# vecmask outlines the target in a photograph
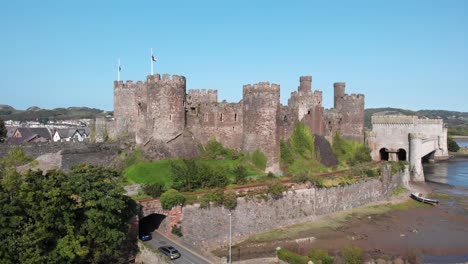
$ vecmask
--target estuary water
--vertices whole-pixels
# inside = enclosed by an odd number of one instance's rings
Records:
[[[424,173],[426,181],[438,183],[447,184],[458,187],[463,187],[459,190],[466,190],[464,187],[468,188],[468,158],[451,158],[450,160],[446,161],[437,162],[432,164],[424,164]],[[468,196],[468,193],[463,194]]]

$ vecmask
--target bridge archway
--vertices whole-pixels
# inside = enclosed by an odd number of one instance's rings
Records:
[[[406,161],[407,159],[407,153],[405,149],[399,149],[397,153],[398,159],[398,161]]]
[[[435,156],[435,152],[437,151],[433,151],[431,152],[426,155],[422,157],[421,161],[424,163],[434,162]]]
[[[154,213],[140,219],[139,222],[139,234],[145,234],[150,233],[159,228],[164,220],[166,219],[166,215]]]
[[[380,160],[383,161],[388,161],[389,159],[389,154],[388,149],[384,148],[381,148],[379,152],[380,154]]]

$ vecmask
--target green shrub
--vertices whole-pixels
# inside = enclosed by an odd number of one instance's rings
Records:
[[[150,184],[144,184],[142,188],[144,193],[152,197],[156,198],[160,197],[163,192],[165,191],[164,186],[160,183],[152,183]]]
[[[297,254],[294,253],[286,249],[281,249],[277,251],[277,254],[278,258],[288,263],[293,264],[308,264],[309,259],[308,257]]]
[[[363,262],[363,250],[360,248],[356,246],[352,245],[348,245],[343,249],[341,253],[346,263],[351,264],[359,264]]]
[[[162,204],[163,209],[168,210],[172,209],[174,206],[183,205],[185,201],[185,196],[176,190],[174,189],[169,189],[169,190],[163,193],[160,198],[161,206]]]
[[[280,141],[280,157],[282,163],[289,165],[290,163],[291,165],[294,160],[294,157],[292,152],[288,143],[289,142],[282,139]]]
[[[291,180],[296,183],[304,183],[310,180],[311,176],[307,171],[303,170],[296,174],[292,175]]]
[[[364,172],[367,177],[375,177],[379,175],[376,169],[365,169]]]
[[[272,180],[267,186],[267,193],[271,195],[273,199],[278,199],[282,197],[283,196],[283,192],[285,192],[288,188],[278,180]]]
[[[253,152],[248,154],[247,156],[250,161],[256,168],[263,171],[266,169],[267,159],[266,155],[258,149]]]
[[[20,147],[16,146],[14,147],[8,151],[7,155],[0,159],[0,164],[4,166],[5,167],[15,167],[17,166],[26,164],[34,160],[34,159],[26,154]]]
[[[208,208],[210,206],[211,198],[211,194],[205,194],[200,198],[199,203],[200,201],[200,208]]]
[[[448,151],[453,152],[458,152],[460,148],[456,141],[454,141],[452,137],[448,137],[447,141],[448,147]]]
[[[237,204],[237,195],[235,191],[229,191],[224,194],[223,204],[225,208],[229,210],[233,210],[236,208]]]
[[[177,225],[173,225],[171,229],[171,233],[179,237],[182,237],[183,236],[182,232],[182,228],[179,224],[179,226]]]
[[[315,140],[314,136],[311,134],[310,129],[305,123],[299,122],[295,126],[290,138],[289,137],[289,142],[293,151],[303,157],[308,158],[315,158],[314,151],[315,153],[315,143],[314,145]]]
[[[313,250],[309,251],[308,256],[314,263],[319,263],[320,260],[322,264],[333,264],[334,258],[329,255],[327,251],[320,249],[311,249]]]
[[[333,140],[332,149],[334,153],[340,162],[340,163],[345,164],[351,166],[365,162],[371,161],[370,150],[363,144],[355,141],[343,139],[338,133],[334,133]]]
[[[244,165],[239,165],[234,169],[233,173],[235,177],[235,182],[238,184],[245,184],[247,181],[247,170]]]
[[[315,176],[311,175],[310,177],[309,175],[309,181],[314,185],[319,188],[325,187],[325,182],[323,178],[319,176]]]

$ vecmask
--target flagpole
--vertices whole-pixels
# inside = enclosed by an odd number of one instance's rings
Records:
[[[120,81],[120,57],[118,60],[118,77],[117,81]]]
[[[151,75],[153,75],[153,48],[151,48],[151,54],[150,58],[151,64]]]

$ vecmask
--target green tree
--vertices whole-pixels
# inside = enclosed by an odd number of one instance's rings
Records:
[[[4,167],[15,167],[21,165],[23,165],[33,160],[33,158],[27,155],[20,147],[16,146],[14,147],[8,151],[7,155],[0,159],[0,164]]]
[[[301,122],[297,123],[289,140],[292,149],[296,153],[306,158],[310,158],[315,159],[314,152],[315,154],[315,139],[313,135],[312,135],[308,126]]]
[[[261,151],[258,149],[253,152],[248,154],[248,158],[257,169],[264,171],[266,167],[267,162],[267,158],[265,154]]]
[[[247,181],[247,170],[244,165],[240,165],[236,167],[233,172],[235,177],[235,182],[238,184],[245,184]]]
[[[272,197],[272,198],[276,200],[277,199],[282,198],[283,194],[288,188],[278,180],[272,180],[267,186],[267,191]]]
[[[118,183],[119,176],[115,171],[104,168],[87,165],[74,166],[68,175],[61,171],[50,171],[44,174],[40,171],[28,171],[25,175],[21,176],[11,170],[1,178],[0,193],[1,208],[0,213],[0,238],[2,242],[0,246],[0,258],[3,263],[100,263],[114,261],[119,257],[121,245],[126,238],[129,226],[127,221],[136,214],[136,204],[128,197],[123,195],[124,190]]]
[[[0,118],[0,139],[2,138],[6,138],[7,136],[7,130],[5,126],[5,124],[3,120],[3,119]]]
[[[150,197],[158,198],[165,190],[164,191],[164,186],[160,183],[152,183],[150,184],[144,184],[142,188],[145,194],[152,196]]]
[[[448,145],[448,151],[453,152],[458,152],[460,148],[456,141],[454,141],[452,137],[448,137],[447,141]]]
[[[162,204],[163,209],[168,210],[173,208],[174,206],[183,205],[186,199],[184,195],[174,189],[169,189],[169,190],[163,193],[160,198],[161,206]]]

